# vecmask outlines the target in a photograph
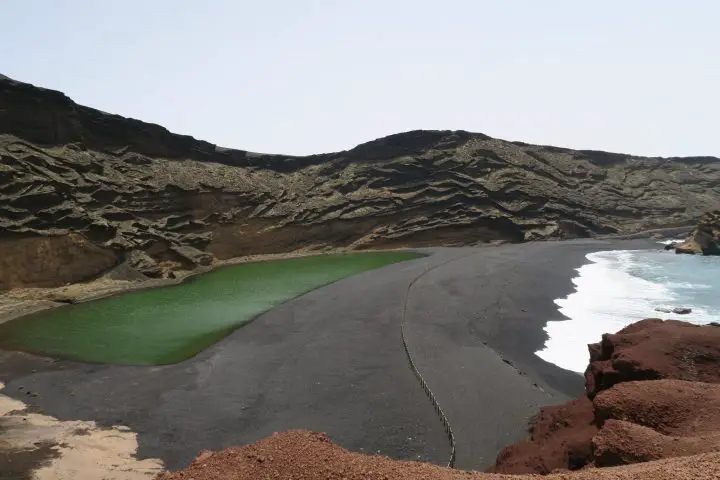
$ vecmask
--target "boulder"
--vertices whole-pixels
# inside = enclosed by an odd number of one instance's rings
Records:
[[[720,209],[707,213],[701,218],[699,224],[686,241],[672,245],[676,253],[691,254],[716,255],[720,255]]]
[[[684,314],[688,314],[692,312],[692,309],[687,307],[657,307],[653,310],[664,313],[671,313],[683,315]]]
[[[592,454],[590,441],[598,430],[594,423],[593,403],[584,396],[561,405],[546,407],[532,420],[530,439],[507,447],[498,455],[495,466],[490,471],[494,473],[536,473],[544,475],[559,469],[579,469],[590,461]]]
[[[163,271],[162,267],[151,257],[143,251],[135,250],[129,253],[127,257],[127,261],[131,267],[147,277],[156,278],[162,277]]]
[[[716,433],[686,437],[673,435],[666,435],[650,428],[626,421],[613,419],[607,421],[601,430],[592,439],[593,462],[596,467],[610,467],[650,461],[666,458],[683,456],[720,451],[720,434]]]
[[[647,319],[633,324],[614,334],[604,334],[600,343],[590,345],[590,364],[585,373],[587,394],[591,398],[600,392],[620,382],[669,378],[716,383],[720,383],[720,330],[709,326],[700,326],[674,320]]]
[[[716,383],[696,382],[672,379],[665,379],[654,381],[624,382],[598,394],[593,401],[595,423],[602,428],[609,419],[622,420],[653,429],[665,435],[690,436],[705,434],[720,433],[720,384]]]
[[[205,252],[191,246],[183,245],[176,246],[172,246],[171,250],[184,259],[196,266],[208,266],[213,263],[214,257],[212,254]]]

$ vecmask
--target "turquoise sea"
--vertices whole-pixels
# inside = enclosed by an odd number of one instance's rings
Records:
[[[549,321],[545,329],[549,337],[544,349],[537,353],[540,357],[565,369],[581,372],[586,368],[588,361],[587,344],[599,341],[603,333],[614,333],[629,324],[645,318],[677,319],[699,324],[720,322],[720,257],[679,255],[671,251],[664,251],[659,243],[657,250],[618,250],[597,252],[586,255],[587,263],[577,270],[577,276],[573,278],[574,290],[568,297],[555,299],[559,314],[557,321]],[[693,313],[685,315],[659,312],[655,308],[669,308],[674,307],[690,307]]]

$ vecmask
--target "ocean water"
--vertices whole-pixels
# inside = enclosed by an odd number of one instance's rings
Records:
[[[545,328],[549,338],[543,350],[536,352],[538,356],[565,369],[580,372],[585,370],[589,357],[586,344],[598,342],[603,333],[614,333],[633,322],[646,318],[678,319],[698,324],[720,322],[720,257],[681,255],[659,249],[655,250],[621,250],[597,252],[586,255],[588,263],[577,269],[577,276],[572,280],[575,291],[566,297],[554,300],[560,313],[558,321],[550,321]],[[656,307],[692,307],[692,314],[681,315],[656,311]],[[568,320],[561,320],[564,315]]]

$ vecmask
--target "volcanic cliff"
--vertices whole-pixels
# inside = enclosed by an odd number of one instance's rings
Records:
[[[628,233],[659,227],[686,225],[706,211],[717,207],[720,196],[720,163],[715,157],[645,158],[594,151],[582,151],[505,141],[462,131],[411,131],[369,142],[343,152],[302,157],[263,154],[227,149],[187,136],[173,134],[162,127],[80,106],[61,93],[0,77],[0,290],[32,286],[51,287],[90,279],[125,261],[149,276],[157,277],[236,256],[341,247],[376,248],[441,244],[466,244],[494,240],[516,241]]]

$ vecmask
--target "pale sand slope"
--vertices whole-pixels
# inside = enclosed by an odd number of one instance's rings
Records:
[[[24,403],[0,394],[0,455],[7,455],[10,460],[20,452],[30,452],[44,448],[48,451],[45,459],[41,459],[30,477],[36,480],[142,480],[152,478],[164,469],[163,463],[156,459],[136,460],[135,455],[137,448],[136,434],[123,427],[101,428],[93,421],[60,421],[50,416],[28,412]],[[0,383],[0,391],[4,388],[4,384]]]

